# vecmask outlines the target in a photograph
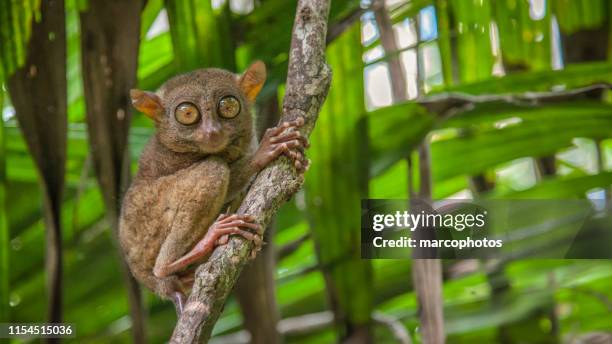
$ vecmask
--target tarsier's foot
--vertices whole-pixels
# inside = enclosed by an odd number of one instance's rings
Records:
[[[185,269],[188,266],[211,254],[216,247],[227,242],[229,235],[239,235],[250,241],[254,242],[255,246],[254,253],[261,250],[263,229],[262,226],[254,222],[255,218],[251,215],[225,214],[221,214],[217,219],[209,228],[205,236],[197,243],[193,249],[182,257],[167,266],[162,275],[169,275]]]
[[[262,238],[263,232],[263,227],[258,225],[258,230],[254,233],[229,233],[232,234],[238,234],[244,237],[244,238],[253,242],[254,246],[250,254],[250,259],[254,259],[259,251],[261,251],[262,247],[265,243]],[[229,241],[229,234],[224,234],[217,239],[216,244],[217,246],[226,245]],[[240,216],[238,215],[234,215],[222,214],[223,218],[234,216]],[[253,237],[248,237],[242,234],[249,234]],[[254,217],[248,216],[249,218],[254,220]]]
[[[180,291],[175,291],[172,296],[172,300],[175,306],[176,312],[179,317],[183,311],[185,302],[186,302],[186,298],[185,294]]]
[[[293,160],[295,168],[301,173],[307,170],[310,161],[305,157],[304,150],[309,147],[309,140],[297,130],[304,124],[304,119],[300,117],[293,121],[285,122],[276,127],[268,129],[265,133],[255,157],[255,163],[261,168],[265,167],[271,162],[282,154]]]
[[[239,215],[235,214],[231,215],[227,214],[223,214],[217,219],[220,223],[224,222],[228,223],[224,227],[234,228],[231,232],[221,234],[215,242],[216,246],[224,245],[228,243],[229,239],[229,235],[234,234],[240,235],[246,239],[253,242],[255,246],[251,252],[251,258],[255,257],[257,253],[261,250],[264,243],[262,239],[263,231],[263,227],[253,222],[255,218],[249,215]],[[248,232],[244,230],[240,230],[235,226],[241,226],[253,230],[253,232]]]

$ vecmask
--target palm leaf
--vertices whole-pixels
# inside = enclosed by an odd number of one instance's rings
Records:
[[[88,131],[95,171],[103,194],[108,218],[115,238],[117,237],[120,200],[120,196],[127,186],[130,172],[128,142],[128,135],[132,112],[128,95],[130,89],[135,87],[137,79],[137,67],[140,36],[140,12],[143,6],[142,1],[116,2],[110,3],[100,0],[89,0],[87,11],[80,13],[83,82],[87,115]],[[126,285],[132,320],[134,341],[140,343],[145,341],[144,323],[139,286],[133,278],[124,262],[121,263],[122,271]]]
[[[28,44],[26,61],[23,67],[17,68],[9,80],[8,84],[12,102],[16,110],[16,115],[30,152],[42,179],[47,237],[47,274],[49,289],[49,321],[60,322],[62,315],[61,309],[62,301],[61,285],[62,271],[62,262],[61,247],[62,241],[60,212],[63,192],[66,155],[66,41],[64,21],[65,17],[63,1],[43,2],[41,9],[41,19],[33,25],[31,38]]]
[[[230,22],[228,10],[229,3],[225,4],[220,12],[216,13],[213,9],[210,1],[202,0],[178,0],[165,2],[170,24],[170,29],[178,70],[182,72],[204,67],[221,67],[231,70],[235,70],[233,51],[231,44],[233,40],[223,37],[228,35]]]

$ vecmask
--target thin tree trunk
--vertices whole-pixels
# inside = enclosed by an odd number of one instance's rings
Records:
[[[412,261],[412,272],[413,282],[419,305],[421,325],[421,333],[424,344],[441,344],[445,342],[444,322],[443,313],[442,280],[442,267],[440,259],[422,259],[426,257],[430,258],[436,257],[436,252],[421,252],[416,248],[414,257],[421,257]],[[429,144],[426,137],[418,147],[420,188],[416,200],[410,204],[413,212],[418,212],[421,208],[427,212],[431,206],[432,198],[431,165],[429,148]],[[421,239],[435,239],[435,232],[422,228],[416,231],[417,241]]]
[[[66,107],[66,45],[64,0],[41,2],[40,21],[33,21],[32,32],[27,49],[27,58],[25,64],[10,77],[8,82],[9,90],[18,121],[29,149],[41,175],[44,199],[44,215],[46,227],[46,264],[48,299],[48,322],[62,322],[62,260],[61,207],[63,192],[66,155],[67,126]],[[48,342],[58,342],[51,338]]]
[[[329,0],[299,0],[292,36],[286,91],[284,100],[282,121],[304,118],[303,134],[309,135],[315,124],[317,117],[328,91],[331,78],[331,72],[325,61],[325,47],[329,6]],[[170,343],[197,343],[201,338],[207,341],[228,295],[247,261],[252,244],[237,237],[232,237],[227,245],[217,248],[207,262],[201,265],[196,272],[196,280],[191,294],[175,328]],[[286,157],[276,161],[262,171],[255,180],[238,211],[239,214],[250,214],[256,217],[257,222],[265,226],[283,203],[293,195],[301,186],[303,178],[298,176]]]
[[[386,56],[391,56],[396,54],[399,49],[390,18],[386,8],[386,0],[377,0],[379,4],[374,11],[379,33],[380,40]],[[387,60],[390,77],[393,102],[396,103],[405,101],[407,98],[407,92],[406,73],[400,59],[396,55]]]
[[[421,326],[424,343],[444,343],[443,305],[441,292],[442,280],[442,270],[440,261],[436,259],[413,259],[413,278],[415,289],[418,296],[421,313]],[[418,194],[413,200],[412,179],[412,164],[408,156],[407,163],[409,169],[408,178],[409,191],[411,198],[411,209],[415,212],[421,209],[427,211],[431,202],[431,179],[429,147],[426,137],[418,147],[420,188]],[[397,43],[389,16],[386,9],[384,0],[380,0],[382,4],[379,9],[374,12],[379,29],[381,43],[387,56],[395,54],[398,50]],[[395,103],[407,100],[406,80],[404,69],[399,58],[395,56],[388,60],[393,99]],[[419,252],[415,252],[415,257],[435,257],[435,252]],[[417,241],[420,237],[425,231],[419,231]],[[417,69],[421,67],[417,58]]]
[[[603,61],[607,60],[609,36],[609,26],[608,22],[606,22],[598,28],[586,29],[582,29],[570,34],[564,33],[561,34],[564,60],[566,64],[572,63],[594,61]]]
[[[242,311],[244,327],[250,334],[250,344],[273,344],[282,343],[282,338],[276,326],[280,320],[280,315],[276,301],[276,286],[275,281],[276,253],[273,244],[273,240],[275,229],[274,221],[272,220],[266,231],[264,241],[267,243],[255,259],[245,267],[238,280],[235,290]],[[280,116],[277,96],[271,96],[262,108],[257,119],[257,127],[258,137],[260,140],[266,129],[272,127],[277,124]]]
[[[601,139],[594,140],[596,154],[597,164],[597,173],[601,173],[605,172],[606,168],[606,161],[605,157],[603,144]],[[605,197],[606,207],[609,207],[609,203],[612,198],[612,186],[604,188],[604,193]]]
[[[420,326],[423,343],[428,344],[442,344],[445,342],[442,294],[442,269],[440,259],[415,259],[413,262],[413,279],[420,309],[420,314],[421,326]]]
[[[597,28],[587,29],[583,29],[573,33],[569,34],[564,33],[561,35],[563,48],[564,62],[568,64],[574,63],[609,60],[608,54],[610,41],[610,26],[609,21],[612,19],[608,18],[607,22]],[[601,152],[600,140],[595,141],[596,146],[597,160],[599,172],[604,171],[603,166],[603,155]],[[590,99],[601,99],[604,92],[595,92],[584,96]],[[611,190],[609,188],[605,190],[606,199],[610,199]]]
[[[250,333],[250,343],[255,344],[273,344],[282,343],[282,339],[280,333],[278,332],[277,325],[280,319],[280,315],[276,301],[275,270],[275,252],[273,248],[270,244],[270,239],[267,239],[268,244],[263,248],[254,261],[248,264],[244,269],[236,285],[236,294],[242,311],[244,324],[245,329]],[[272,239],[274,232],[274,224],[270,224],[266,231],[266,236]]]
[[[427,344],[444,344],[445,338],[442,287],[442,268],[441,259],[413,259],[413,282],[419,303],[422,334],[423,342]],[[419,164],[419,192],[416,200],[420,207],[424,207],[426,211],[431,208],[433,185],[431,171],[431,162],[429,136],[426,135],[418,148]],[[417,44],[417,82],[420,95],[424,92],[423,65],[419,49],[421,45]],[[422,227],[421,231],[417,231],[417,238],[422,237],[426,239],[435,239],[435,232]],[[419,23],[417,16],[416,24],[417,42],[421,41]],[[436,252],[430,252],[422,257],[433,258],[437,256]],[[415,253],[420,254],[416,249]]]
[[[130,89],[135,88],[136,82],[140,29],[140,13],[144,4],[140,1],[123,0],[110,2],[102,0],[89,0],[87,12],[80,13],[83,81],[87,113],[88,132],[96,174],[102,191],[108,217],[122,263],[121,268],[127,291],[132,322],[133,339],[135,343],[146,343],[145,322],[139,286],[130,273],[118,245],[118,219],[122,194],[129,181],[129,152],[127,148],[131,113],[128,94]]]

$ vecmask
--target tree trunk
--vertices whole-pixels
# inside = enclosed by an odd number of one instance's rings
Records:
[[[385,0],[378,0],[379,4],[374,12],[379,32],[381,44],[385,52],[385,56],[391,56],[397,54],[399,49],[395,35],[389,15],[386,9],[386,5]],[[407,90],[406,73],[402,64],[398,56],[392,56],[387,61],[390,77],[393,102],[396,103],[405,101],[407,98]]]
[[[243,322],[245,328],[250,334],[250,343],[255,344],[273,344],[282,343],[282,339],[280,333],[278,332],[277,325],[280,319],[280,315],[276,301],[275,270],[275,253],[274,248],[270,243],[274,233],[274,224],[270,224],[265,234],[269,238],[264,241],[268,242],[255,259],[245,267],[236,285],[236,294],[244,317]]]
[[[276,301],[276,285],[275,281],[276,255],[273,239],[275,230],[274,220],[272,220],[266,231],[264,239],[267,243],[255,259],[245,267],[237,282],[235,290],[242,312],[244,326],[251,336],[250,343],[255,344],[275,344],[283,342],[281,336],[277,329],[277,325],[280,319],[280,315]],[[273,95],[266,102],[257,116],[257,126],[258,140],[262,137],[266,129],[275,126],[280,117],[277,97]]]
[[[440,259],[415,259],[413,262],[413,279],[420,309],[421,333],[424,344],[441,344],[445,343],[442,291],[442,269]]]
[[[289,67],[283,109],[283,121],[303,118],[305,122],[301,132],[308,136],[314,127],[319,112],[328,91],[331,78],[331,72],[324,59],[329,5],[329,0],[300,0],[298,4],[289,57]],[[196,343],[202,338],[207,341],[228,295],[247,261],[253,244],[237,237],[232,237],[228,244],[217,248],[207,262],[203,264],[197,269],[194,287],[172,336],[171,343]],[[266,226],[282,204],[300,188],[303,181],[287,158],[282,157],[260,172],[247,194],[237,213],[254,215],[259,223]]]
[[[441,262],[437,259],[413,259],[413,278],[415,289],[419,300],[421,325],[424,343],[444,343],[444,336],[443,306],[441,293],[442,277]],[[418,147],[420,188],[418,195],[412,194],[412,172],[409,171],[409,188],[411,208],[414,213],[422,209],[427,211],[431,198],[431,186],[429,149],[426,137]],[[381,0],[382,5],[375,13],[380,35],[381,43],[387,57],[397,53],[398,48],[391,21],[385,7],[385,1]],[[395,56],[388,60],[392,90],[394,102],[401,102],[407,99],[405,72],[399,58]],[[426,252],[416,249],[414,257],[429,257],[434,258],[436,254],[435,250]],[[415,239],[420,240],[425,233],[434,233],[434,231],[417,231]],[[412,170],[412,164],[409,156],[407,160],[408,168]],[[417,57],[417,69],[421,67]],[[417,41],[417,56],[419,55]]]

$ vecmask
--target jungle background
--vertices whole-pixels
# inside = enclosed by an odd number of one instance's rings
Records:
[[[304,189],[281,209],[268,235],[266,249],[246,270],[214,329],[212,343],[248,342],[247,328],[254,342],[323,343],[367,338],[377,343],[420,342],[419,308],[412,281],[410,260],[361,260],[359,256],[360,200],[364,198],[410,198],[428,173],[431,183],[430,198],[587,199],[609,200],[612,181],[612,108],[608,91],[586,92],[578,97],[528,106],[499,102],[482,104],[451,118],[430,113],[412,100],[449,90],[477,95],[564,91],[612,81],[612,4],[606,0],[432,0],[331,1],[327,57],[334,74],[331,89],[307,150],[312,163]],[[152,123],[141,114],[132,113],[128,99],[129,88],[154,90],[174,74],[213,65],[240,73],[256,58],[265,61],[270,75],[256,105],[259,130],[277,123],[281,105],[296,0],[154,0],[142,1],[66,0],[0,1],[0,108],[0,322],[62,321],[76,324],[79,343],[134,342],[165,343],[177,320],[173,305],[134,285],[119,258],[115,237],[120,196],[136,168],[140,151],[153,132]],[[509,259],[500,264],[479,260],[442,261],[444,326],[448,343],[549,343],[606,340],[604,333],[612,330],[612,262],[604,260],[565,260]],[[554,222],[559,214],[546,214],[541,220]]]

